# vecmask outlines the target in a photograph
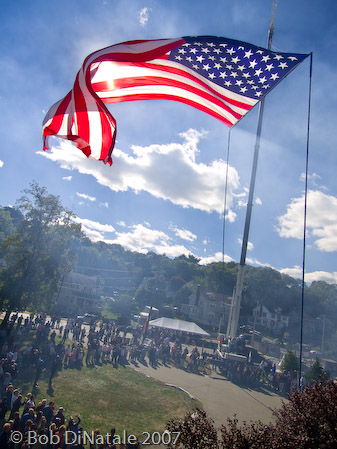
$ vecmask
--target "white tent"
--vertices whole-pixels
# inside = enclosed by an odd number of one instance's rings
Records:
[[[191,322],[163,317],[149,321],[149,326],[168,329],[183,332],[206,336],[210,335],[196,324]]]

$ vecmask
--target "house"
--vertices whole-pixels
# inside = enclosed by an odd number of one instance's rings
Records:
[[[102,292],[101,279],[97,276],[89,276],[79,273],[71,272],[63,281],[61,285],[60,290],[56,299],[54,307],[54,312],[62,316],[71,316],[84,315],[85,313],[96,314],[100,313],[104,304],[104,297],[101,296]]]
[[[281,332],[285,328],[289,327],[289,316],[282,313],[282,308],[276,308],[271,311],[265,306],[261,304],[257,304],[253,311],[253,315],[254,323],[256,327],[264,327],[268,329],[273,330],[276,332]]]
[[[219,328],[219,324],[224,329],[227,324],[231,303],[231,298],[225,297],[221,294],[203,291],[199,284],[193,294],[189,298],[189,304],[181,304],[181,314],[188,320],[194,321],[204,325]]]

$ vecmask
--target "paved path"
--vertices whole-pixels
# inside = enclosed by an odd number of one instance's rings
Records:
[[[173,367],[159,366],[155,369],[149,366],[139,364],[135,369],[145,374],[162,382],[179,386],[201,402],[208,415],[214,419],[216,428],[226,422],[227,417],[233,417],[235,413],[240,422],[247,421],[261,420],[262,422],[269,423],[273,418],[272,409],[279,408],[282,404],[282,398],[272,392],[264,391],[257,391],[241,388],[227,380],[220,375],[213,373],[210,377],[195,374]]]

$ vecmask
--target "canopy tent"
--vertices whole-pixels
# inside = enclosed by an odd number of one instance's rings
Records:
[[[181,320],[178,320],[170,318],[163,317],[149,321],[149,326],[167,329],[183,332],[200,335],[205,336],[209,336],[209,334],[201,328],[195,323]]]

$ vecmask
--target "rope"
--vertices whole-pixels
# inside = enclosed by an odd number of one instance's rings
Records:
[[[304,310],[304,304],[305,282],[305,271],[306,249],[306,241],[307,219],[307,207],[308,185],[308,178],[309,156],[309,146],[310,126],[311,104],[312,77],[312,69],[313,55],[314,54],[310,53],[310,67],[309,90],[308,110],[307,129],[306,156],[305,181],[304,208],[304,216],[303,239],[303,246],[302,269],[302,277],[301,300],[301,314],[300,337],[300,342],[299,379],[298,377],[299,388],[301,388],[302,366],[303,344],[303,332]]]

